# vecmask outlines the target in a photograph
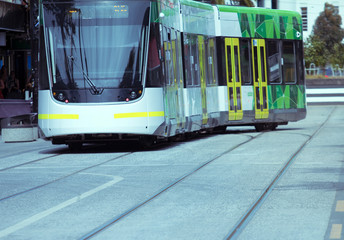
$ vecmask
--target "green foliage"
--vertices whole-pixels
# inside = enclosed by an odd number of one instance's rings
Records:
[[[305,62],[306,66],[308,66],[312,63],[313,63],[317,66],[325,66],[327,62],[327,58],[326,57],[328,54],[328,52],[323,41],[318,37],[320,36],[312,35],[306,40],[304,47],[304,54]]]
[[[342,67],[344,64],[344,45],[341,43],[336,43],[333,48],[334,50],[329,61],[332,65],[336,65],[337,64]]]
[[[313,28],[313,32],[307,40],[305,44],[305,50],[304,55],[307,68],[312,62],[318,66],[324,67],[327,63],[334,64],[344,65],[344,47],[342,42],[344,35],[344,30],[341,28],[342,20],[337,8],[332,5],[328,3],[325,3],[324,10],[318,17]]]
[[[340,14],[339,16],[338,8],[336,8],[332,5],[328,3],[325,3],[325,7],[323,12],[321,12],[319,16],[316,20],[313,30],[314,35],[319,36],[320,39],[325,42],[325,47],[331,52],[332,52],[335,44],[341,42],[344,36],[344,31],[341,27],[342,21]]]
[[[254,5],[252,1],[253,0],[232,0],[230,1],[235,4],[232,5],[245,6],[250,7],[254,7]],[[214,4],[225,5],[225,0],[211,0],[211,4]]]
[[[215,4],[224,5],[225,4],[225,0],[212,0],[211,3],[211,4]]]
[[[239,1],[241,2],[241,6],[254,7],[254,5],[252,1],[250,0],[241,0],[243,1]]]

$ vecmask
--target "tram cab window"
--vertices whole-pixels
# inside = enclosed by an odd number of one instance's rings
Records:
[[[248,85],[252,83],[252,68],[251,55],[251,51],[250,40],[248,39],[241,39],[240,42],[240,58],[241,72],[241,76],[242,82],[244,85]]]
[[[296,61],[295,46],[295,42],[291,41],[286,41],[282,42],[282,73],[283,79],[286,84],[295,84],[297,79],[296,76]]]
[[[267,43],[268,72],[269,78],[270,83],[276,84],[280,84],[282,82],[281,75],[281,63],[280,58],[281,60],[280,47],[280,41],[278,40],[268,40]]]

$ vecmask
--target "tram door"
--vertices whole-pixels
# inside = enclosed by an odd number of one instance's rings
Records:
[[[167,121],[173,121],[177,128],[184,128],[185,122],[184,112],[183,105],[183,81],[182,76],[180,73],[181,69],[180,64],[181,48],[179,43],[180,39],[177,32],[173,30],[163,27],[163,40],[165,60],[164,62],[165,68],[165,82],[164,93],[165,97],[164,101],[165,105],[165,117]]]
[[[229,111],[229,120],[241,120],[243,117],[242,103],[241,84],[241,75],[240,60],[240,56],[239,39],[235,38],[225,38],[225,45],[226,67],[226,73],[228,93]]]
[[[255,108],[255,119],[263,119],[268,118],[269,114],[268,102],[267,79],[266,62],[265,39],[252,39],[252,53],[253,65],[252,63],[253,71],[254,90]]]
[[[205,63],[206,59],[205,54],[205,46],[204,37],[202,36],[198,36],[198,45],[199,55],[200,81],[201,87],[202,107],[202,124],[207,124],[208,120],[207,106],[206,89],[206,70]]]
[[[184,84],[183,83],[182,69],[181,54],[181,38],[180,33],[172,29],[171,34],[171,38],[172,54],[173,64],[174,80],[173,78],[174,84],[174,89],[176,93],[176,101],[175,105],[177,113],[177,120],[178,128],[184,128],[185,126],[185,116],[183,104],[184,100],[183,99],[183,88]]]

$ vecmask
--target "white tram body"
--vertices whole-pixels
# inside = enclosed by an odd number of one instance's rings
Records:
[[[271,59],[254,51],[250,52],[250,72],[254,72],[252,62],[256,61],[256,68],[261,67],[245,85],[243,63],[230,67],[230,62],[235,62],[238,56],[232,53],[240,46],[235,43],[245,36],[249,45],[253,50],[256,40],[245,35],[239,18],[241,10],[233,9],[186,0],[138,1],[94,1],[76,0],[68,2],[62,1],[42,0],[41,15],[42,20],[40,44],[40,55],[39,126],[43,135],[57,144],[78,141],[90,141],[107,138],[112,139],[120,139],[133,136],[151,136],[165,138],[184,133],[233,125],[255,125],[270,122],[272,126],[304,118],[306,113],[302,88],[304,77],[301,73],[295,73],[297,90],[289,90],[291,95],[297,95],[297,106],[291,107],[279,100],[274,101],[272,90],[265,85],[254,85],[260,76],[268,78],[273,74],[266,75],[269,69],[264,69]],[[298,46],[296,42],[302,42],[302,36],[293,37],[293,46]],[[257,63],[258,56],[265,64]],[[268,113],[263,117],[264,107]],[[295,59],[300,63],[302,56]],[[228,78],[231,71],[233,79]]]

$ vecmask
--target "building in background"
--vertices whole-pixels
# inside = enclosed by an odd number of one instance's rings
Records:
[[[0,70],[4,65],[7,71],[7,75],[10,76],[11,71],[14,71],[16,77],[19,81],[19,87],[21,91],[19,94],[6,95],[6,98],[23,98],[24,96],[22,90],[25,89],[27,80],[31,69],[31,50],[29,32],[29,0],[0,0]],[[7,79],[3,80],[7,82]]]
[[[312,32],[314,24],[321,11],[324,11],[324,7],[326,2],[337,7],[340,15],[342,16],[342,20],[344,24],[344,1],[340,0],[293,0],[257,0],[256,3],[258,7],[261,7],[274,9],[289,10],[296,11],[300,13],[302,17],[303,24],[303,28],[304,40],[306,40]]]

